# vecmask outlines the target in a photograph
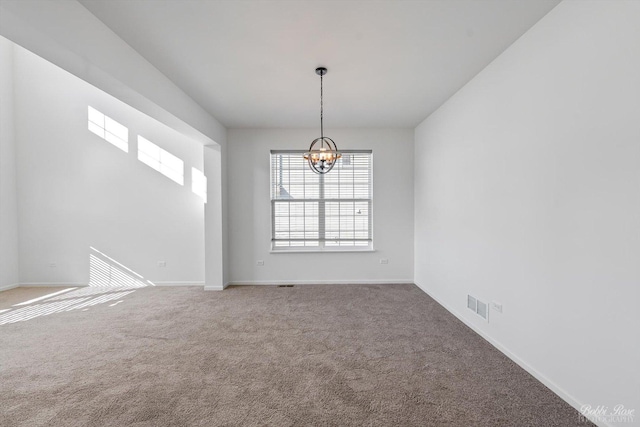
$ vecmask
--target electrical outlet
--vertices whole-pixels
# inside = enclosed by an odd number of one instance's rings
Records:
[[[166,267],[167,264],[166,261],[158,261],[157,264],[157,266],[162,268]]]
[[[262,260],[257,260],[257,261],[256,265],[259,266],[264,266],[264,261]]]
[[[496,312],[501,313],[503,312],[503,307],[501,303],[494,301],[491,304],[492,307]]]
[[[380,259],[380,264],[388,264],[389,262],[389,260],[387,259]]]

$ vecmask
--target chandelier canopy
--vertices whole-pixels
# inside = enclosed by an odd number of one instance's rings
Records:
[[[337,149],[335,142],[330,138],[324,136],[323,129],[323,77],[327,72],[326,67],[318,67],[315,71],[320,77],[320,117],[321,137],[313,140],[310,146],[309,151],[304,153],[303,157],[307,160],[310,167],[315,173],[322,174],[326,174],[332,169],[339,158],[341,158],[341,154]]]

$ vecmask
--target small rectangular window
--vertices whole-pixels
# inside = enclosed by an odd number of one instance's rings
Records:
[[[141,136],[138,136],[138,159],[149,166],[181,185],[184,185],[184,161]]]
[[[273,150],[271,154],[271,188],[272,250],[372,250],[372,151],[345,151],[332,170],[326,174],[320,175],[312,172],[301,152]]]
[[[128,153],[128,128],[119,123],[88,105],[88,130],[109,142],[123,151]]]

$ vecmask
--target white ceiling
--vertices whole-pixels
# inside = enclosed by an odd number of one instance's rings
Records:
[[[326,66],[329,71],[325,81],[325,127],[415,127],[556,5],[560,0],[440,0],[418,1],[280,1],[134,0],[125,1],[80,0],[83,5],[197,102],[227,127],[313,127],[319,125],[319,78],[313,70],[319,65]]]

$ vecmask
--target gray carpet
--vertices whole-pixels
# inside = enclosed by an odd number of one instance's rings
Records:
[[[0,426],[229,426],[233,425],[438,426],[583,426],[577,412],[413,285],[327,285],[322,286],[270,287],[232,287],[222,292],[204,292],[201,287],[75,290],[23,306],[12,305],[57,290],[16,289],[0,293],[0,376]]]

